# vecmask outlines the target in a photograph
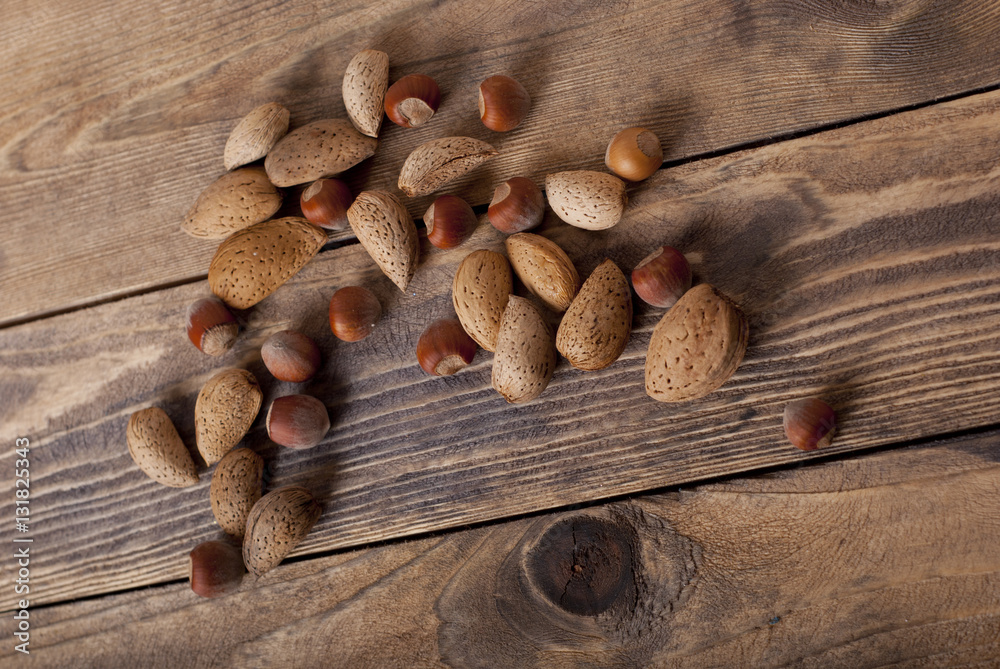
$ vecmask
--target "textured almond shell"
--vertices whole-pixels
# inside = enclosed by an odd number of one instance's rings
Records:
[[[374,154],[378,140],[360,134],[349,121],[341,119],[324,119],[302,126],[284,136],[269,152],[265,161],[265,168],[272,183],[279,187],[288,187],[339,174],[359,163]]]
[[[198,395],[195,407],[195,424],[197,447],[208,466],[214,464],[237,445],[252,425],[261,407],[263,396],[255,377],[247,370],[230,368],[220,371],[207,382]]]
[[[253,507],[248,517],[243,545],[243,557],[247,569],[256,576],[260,576],[279,564],[307,535],[321,514],[321,508],[307,489],[295,486],[287,486],[273,491],[262,497]]]
[[[224,174],[204,190],[189,211],[181,227],[188,234],[196,238],[213,239],[222,238],[256,223],[266,220],[281,208],[282,194],[269,180],[263,168],[255,166],[240,169]]]
[[[194,462],[171,420],[163,410],[157,407],[148,407],[132,414],[127,425],[126,439],[129,452],[133,460],[140,470],[156,482],[172,487],[186,487],[196,484],[199,479]]]
[[[550,207],[565,223],[589,230],[602,230],[615,226],[620,220],[627,202],[625,184],[621,179],[609,174],[591,171],[568,171],[547,175],[545,183],[546,193]]]
[[[530,292],[538,297],[548,308],[560,313],[565,312],[572,302],[580,286],[580,277],[573,263],[562,249],[554,242],[544,237],[531,233],[518,233],[506,238],[505,243],[509,260],[514,271]]]
[[[748,324],[740,309],[727,297],[709,284],[699,284],[685,293],[663,317],[654,329],[649,344],[645,368],[645,382],[647,395],[659,401],[670,402],[698,399],[717,389],[731,377],[744,357],[748,341]]]
[[[560,323],[556,338],[556,348],[576,368],[589,371],[602,369],[612,364],[622,353],[630,337],[632,318],[632,307],[630,286],[625,276],[614,262],[609,259],[601,263],[584,283]]]
[[[235,127],[230,134],[224,149],[224,165],[227,170],[249,163],[264,157],[277,141],[287,133],[289,125],[289,110],[279,103],[271,102],[257,107],[245,116]]]
[[[398,181],[398,187],[410,197],[430,194],[470,171],[489,158],[498,154],[497,150],[486,142],[467,137],[445,137],[426,142],[415,149],[407,158],[402,167]]]
[[[228,534],[240,538],[244,535],[247,519],[252,508],[261,496],[264,465],[263,457],[246,448],[237,448],[227,453],[217,464],[210,484],[210,501],[214,517],[221,528]]]
[[[390,193],[379,191],[365,191],[359,194],[347,212],[347,218],[358,240],[379,267],[401,291],[405,290],[415,271],[418,259],[419,245],[415,224],[406,208]]]
[[[557,362],[554,342],[551,330],[540,312],[530,300],[511,294],[500,323],[492,371],[492,385],[509,403],[527,402],[537,397],[547,386],[553,374]]]
[[[491,352],[495,351],[501,319],[513,289],[513,278],[510,266],[504,255],[488,250],[482,249],[469,254],[458,267],[453,282],[452,293],[454,310],[464,329],[480,347]]]
[[[384,107],[384,100],[389,78],[389,62],[387,54],[377,50],[367,49],[357,53],[347,66],[342,84],[342,96],[348,114],[355,127],[363,134],[372,137],[377,137],[382,123]]]
[[[327,239],[326,233],[302,218],[289,217],[264,221],[236,233],[221,243],[210,264],[208,279],[211,290],[230,307],[245,309],[256,304],[268,296],[295,274],[320,250]]]

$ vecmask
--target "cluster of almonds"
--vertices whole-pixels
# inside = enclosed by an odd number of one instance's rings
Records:
[[[366,190],[355,197],[337,176],[374,154],[384,114],[401,127],[418,127],[434,116],[442,97],[435,81],[423,74],[410,74],[388,86],[388,55],[367,49],[351,60],[343,80],[343,98],[350,120],[319,120],[288,133],[289,110],[274,102],[256,108],[235,126],[224,149],[225,174],[202,192],[181,226],[189,234],[204,239],[223,239],[211,263],[207,280],[214,295],[190,305],[187,334],[196,347],[209,355],[223,355],[238,337],[238,321],[229,309],[249,309],[271,294],[306,264],[327,241],[326,231],[351,227],[361,245],[390,280],[404,292],[418,266],[419,244],[415,224],[396,194]],[[545,217],[545,195],[531,179],[515,176],[497,187],[486,215],[491,224],[506,235],[506,255],[481,248],[467,255],[457,269],[452,288],[455,317],[431,323],[417,341],[417,360],[428,374],[450,376],[471,363],[478,346],[493,353],[492,385],[509,403],[528,402],[543,392],[553,375],[559,353],[580,370],[602,370],[622,354],[631,333],[632,303],[630,283],[612,259],[604,260],[584,282],[566,253],[550,239],[528,232]],[[255,378],[245,369],[225,369],[210,379],[197,398],[195,416],[197,448],[209,467],[217,463],[209,494],[214,515],[222,530],[244,542],[242,552],[226,542],[206,542],[191,552],[191,585],[202,596],[217,596],[238,584],[245,566],[258,576],[275,566],[304,538],[320,515],[320,507],[307,490],[293,485],[262,495],[263,458],[247,448],[236,448],[261,409],[262,394]],[[733,374],[747,349],[747,320],[731,300],[707,283],[691,288],[691,270],[682,252],[663,246],[640,263],[630,275],[636,294],[655,307],[669,309],[653,331],[646,362],[646,392],[656,400],[668,402],[700,398],[718,388]],[[604,162],[615,175],[592,171],[570,171],[547,175],[544,184],[549,206],[563,221],[585,230],[604,230],[618,223],[627,204],[625,179],[638,182],[656,172],[663,160],[659,139],[646,128],[627,128],[611,139]],[[132,415],[127,432],[128,449],[139,468],[159,483],[180,488],[198,482],[195,464],[165,412],[150,407]],[[499,153],[490,144],[470,137],[446,137],[423,143],[408,156],[399,173],[398,188],[409,197],[433,193]],[[331,426],[324,403],[304,394],[276,398],[267,412],[266,427],[272,441],[291,448],[309,448],[321,442]],[[311,378],[320,366],[320,348],[304,334],[289,330],[273,335],[260,350],[263,363],[278,380],[301,383]],[[517,80],[499,74],[485,80],[479,87],[479,117],[489,129],[503,133],[518,126],[530,109],[530,96]],[[364,339],[379,320],[382,306],[367,287],[349,286],[336,291],[329,305],[330,330],[345,342]],[[429,242],[442,249],[457,247],[471,235],[479,220],[468,203],[452,194],[438,197],[423,216]],[[282,205],[281,189],[304,184],[300,200],[303,217],[271,218]],[[542,306],[513,294],[514,273]],[[814,448],[826,435],[796,437],[801,448]],[[562,316],[554,336],[542,307]]]

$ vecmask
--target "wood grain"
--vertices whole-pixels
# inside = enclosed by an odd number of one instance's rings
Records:
[[[194,399],[201,385],[222,365],[247,366],[262,383],[266,405],[277,395],[303,390],[322,399],[330,409],[334,429],[316,449],[294,452],[268,443],[259,419],[245,442],[268,460],[268,485],[304,484],[322,501],[326,512],[296,554],[305,554],[573,504],[815,457],[787,446],[780,427],[784,404],[795,398],[820,395],[838,411],[840,427],[833,453],[994,424],[1000,412],[1000,170],[1000,93],[992,93],[662,172],[634,190],[625,220],[610,231],[591,233],[549,220],[547,230],[586,276],[607,255],[628,270],[658,244],[671,243],[689,254],[698,281],[710,282],[735,299],[748,315],[751,335],[746,359],[727,385],[699,401],[669,405],[647,399],[643,386],[644,350],[661,311],[637,305],[632,339],[621,359],[602,372],[580,373],[561,361],[546,392],[525,406],[509,406],[490,387],[490,355],[480,352],[472,366],[453,378],[430,378],[415,364],[415,342],[426,325],[451,311],[450,286],[456,266],[468,251],[483,246],[501,247],[500,235],[484,224],[466,245],[445,253],[424,245],[418,270],[406,295],[392,286],[357,245],[323,253],[276,293],[244,316],[246,333],[225,359],[207,359],[188,343],[182,326],[186,306],[207,289],[188,285],[0,331],[1,442],[25,435],[35,442],[31,465],[36,543],[48,559],[39,565],[37,599],[50,602],[182,577],[180,559],[196,542],[214,536],[206,475],[194,489],[167,490],[146,479],[130,462],[122,439],[129,414],[148,405],[163,406],[190,444]],[[270,333],[292,325],[318,340],[326,360],[316,379],[304,388],[274,383],[259,361],[259,346]],[[326,305],[334,290],[347,283],[367,284],[382,300],[385,316],[371,337],[353,345],[333,340],[326,321]],[[0,452],[0,468],[13,469],[13,452]],[[0,498],[11,499],[9,485],[2,483]]]
[[[967,0],[945,3],[923,0],[808,2],[721,0],[561,0],[545,3],[458,1],[322,2],[307,0],[175,0],[153,12],[137,0],[42,0],[8,8],[0,34],[0,203],[4,243],[0,257],[0,324],[202,277],[215,245],[183,235],[178,225],[200,192],[221,174],[223,145],[234,124],[255,105],[276,100],[290,107],[293,127],[324,117],[344,117],[339,83],[348,60],[360,49],[372,46],[389,52],[393,79],[415,71],[435,76],[445,94],[434,121],[415,131],[386,125],[377,157],[351,172],[351,187],[392,188],[405,156],[422,141],[446,135],[467,134],[496,143],[502,155],[452,188],[478,204],[487,202],[495,184],[515,174],[536,178],[563,168],[599,168],[608,139],[625,124],[647,125],[661,136],[669,160],[934,99],[1000,83],[1000,0]],[[511,73],[525,84],[535,103],[522,127],[506,135],[486,131],[476,116],[476,85],[492,73]],[[426,199],[410,203],[415,214],[426,208]]]
[[[864,456],[495,525],[282,565],[254,583],[247,577],[237,593],[215,600],[200,600],[182,583],[31,611],[33,653],[24,666],[269,667],[707,667],[914,667],[991,666],[1000,654],[1000,552],[1000,432],[982,436]],[[11,639],[13,619],[3,616],[0,633]],[[9,642],[0,647],[0,659],[14,655]]]

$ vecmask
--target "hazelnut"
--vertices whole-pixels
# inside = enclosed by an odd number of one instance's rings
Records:
[[[201,597],[213,598],[235,591],[239,586],[243,578],[244,568],[241,549],[221,541],[206,541],[197,546],[189,553],[190,561],[189,578],[191,589]]]
[[[832,408],[820,399],[808,398],[791,402],[785,408],[783,421],[785,434],[791,443],[801,450],[810,451],[829,446],[836,432],[835,414]]]
[[[523,177],[513,177],[497,187],[487,212],[487,216],[490,222],[497,230],[509,234],[514,234],[534,228],[542,222],[545,204],[541,189],[530,179]]]
[[[298,383],[307,381],[315,375],[319,367],[321,359],[319,347],[311,338],[293,330],[286,330],[273,334],[261,347],[261,357],[266,367],[277,380]]]
[[[609,144],[605,156],[605,165],[618,176],[634,182],[646,179],[659,169],[663,161],[663,154],[659,139],[649,130],[639,127],[632,127],[623,130],[616,134]]]
[[[671,246],[662,246],[642,260],[632,271],[631,278],[636,294],[647,303],[655,307],[670,308],[692,287],[692,273],[689,263],[681,252]]]
[[[438,320],[429,325],[418,340],[416,352],[419,365],[429,374],[439,376],[451,375],[459,371],[471,363],[475,355],[477,348],[475,341],[469,336],[457,319],[447,318]]]
[[[200,350],[208,355],[219,356],[223,354],[232,347],[238,334],[239,326],[235,317],[221,300],[214,297],[200,299],[189,306],[187,314],[187,331],[190,341]]]
[[[384,104],[385,113],[392,122],[404,128],[415,128],[427,122],[437,110],[441,99],[440,89],[435,81],[431,77],[421,74],[411,74],[403,77],[390,86],[385,95]]]
[[[442,249],[448,249],[458,246],[470,236],[478,224],[478,219],[471,207],[465,200],[453,195],[442,195],[433,202],[424,215],[423,219],[426,227],[428,241],[435,246]]]
[[[304,395],[290,395],[276,398],[270,406],[266,418],[266,427],[269,438],[280,445],[295,449],[306,449],[318,445],[330,429],[329,416],[325,405],[315,397]]]
[[[350,342],[359,341],[367,337],[373,330],[381,315],[381,305],[373,293],[364,287],[356,286],[348,286],[335,292],[331,299],[329,307],[329,319],[332,332],[341,340]]]
[[[305,218],[315,225],[328,230],[341,230],[347,228],[348,222],[346,213],[353,201],[349,187],[342,181],[335,179],[319,179],[303,190],[300,199],[300,207]]]
[[[500,132],[508,131],[517,127],[527,114],[530,107],[530,98],[524,87],[517,81],[509,76],[501,75],[494,75],[483,81],[479,87],[479,111],[482,122],[489,129]]]

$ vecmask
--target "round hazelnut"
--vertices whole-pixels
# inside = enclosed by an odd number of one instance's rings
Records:
[[[783,418],[784,430],[787,437],[792,444],[801,450],[810,451],[829,446],[832,441],[836,431],[836,422],[834,410],[823,401],[815,398],[808,398],[791,402],[786,406]]]
[[[514,234],[534,228],[542,222],[545,208],[544,197],[539,187],[530,179],[523,177],[513,177],[496,188],[487,212],[488,221],[498,230],[507,234]]]
[[[331,299],[329,307],[329,319],[332,332],[341,340],[350,342],[359,341],[367,337],[373,330],[381,315],[381,305],[373,293],[364,287],[356,286],[348,286],[335,292]]]
[[[438,320],[429,325],[418,340],[416,352],[419,364],[429,375],[443,376],[454,374],[471,363],[475,355],[477,348],[475,341],[469,336],[457,319],[448,318]]]
[[[346,213],[353,201],[353,197],[348,186],[344,182],[337,179],[319,179],[303,190],[300,199],[300,207],[305,218],[319,227],[330,230],[343,230],[349,225]]]
[[[478,219],[471,207],[466,201],[459,197],[452,195],[442,195],[433,202],[424,215],[423,219],[425,224],[429,242],[437,248],[446,249],[458,246],[470,236],[478,224]]]
[[[692,287],[692,273],[689,263],[681,252],[671,246],[664,246],[657,249],[640,262],[632,272],[631,277],[636,294],[643,300],[654,307],[669,308]]]
[[[235,317],[221,300],[215,297],[201,298],[190,305],[187,314],[187,333],[190,340],[197,348],[208,355],[217,356],[222,355],[231,348],[235,341],[239,330],[239,326]]]
[[[261,349],[261,357],[266,367],[275,378],[281,381],[300,383],[307,381],[315,375],[320,365],[321,357],[319,348],[315,342],[307,336],[293,330],[286,330],[274,334],[266,340]]]
[[[298,394],[276,398],[272,403],[266,417],[266,427],[269,438],[280,445],[295,449],[304,449],[311,448],[319,444],[330,429],[329,416],[325,405],[315,397]]]
[[[508,131],[517,127],[528,113],[530,106],[530,97],[524,87],[517,81],[509,76],[501,75],[494,75],[483,81],[479,87],[479,111],[482,122],[489,129],[500,132]]]
[[[618,176],[634,182],[646,179],[658,170],[663,162],[662,148],[659,140],[654,133],[642,127],[632,127],[619,131],[608,145],[605,157],[605,165]]]
[[[385,113],[392,122],[402,127],[409,128],[415,128],[427,122],[437,110],[441,99],[440,89],[434,79],[426,75],[420,74],[411,74],[403,77],[390,86],[385,95],[384,102]]]
[[[191,589],[201,597],[214,598],[236,590],[242,581],[244,568],[241,549],[221,541],[207,541],[198,545],[190,552],[189,579]]]

